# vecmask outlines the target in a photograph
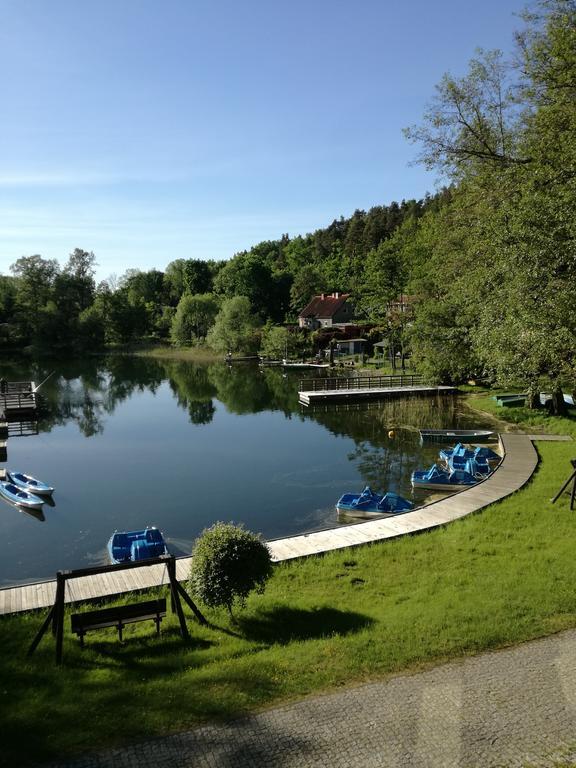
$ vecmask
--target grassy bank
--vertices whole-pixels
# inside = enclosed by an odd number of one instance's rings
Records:
[[[213,626],[206,629],[189,620],[193,639],[187,647],[180,640],[174,619],[169,617],[158,641],[151,626],[139,624],[126,631],[127,643],[119,645],[112,630],[90,634],[84,652],[66,630],[64,668],[54,668],[52,639],[48,636],[30,661],[23,656],[44,615],[6,617],[0,621],[3,651],[0,662],[3,739],[0,762],[8,766],[145,738],[188,727],[208,719],[226,718],[270,704],[349,683],[381,677],[403,670],[413,670],[447,659],[512,644],[576,625],[575,564],[572,544],[576,530],[576,515],[569,512],[567,495],[552,507],[549,501],[570,472],[569,460],[576,452],[573,443],[539,443],[542,464],[528,488],[481,513],[429,533],[278,566],[265,595],[253,597],[234,625],[224,612],[205,611]]]
[[[467,400],[468,404],[475,409],[487,414],[503,422],[514,425],[523,431],[530,433],[539,434],[543,433],[569,435],[576,439],[576,407],[569,407],[567,415],[563,417],[550,416],[545,408],[532,410],[524,407],[515,407],[497,406],[496,402],[491,395],[483,394],[476,396],[470,395]]]
[[[185,360],[193,362],[220,362],[224,361],[224,355],[206,347],[175,347],[158,345],[144,348],[139,348],[131,351],[131,354],[138,356],[151,357],[159,359],[172,359]]]

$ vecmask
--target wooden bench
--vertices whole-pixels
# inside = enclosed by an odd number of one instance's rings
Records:
[[[78,635],[82,646],[84,645],[84,634],[92,630],[113,627],[118,628],[119,640],[122,641],[122,628],[127,624],[148,620],[153,620],[156,624],[157,636],[160,632],[160,622],[166,615],[166,599],[159,599],[139,603],[101,609],[71,615],[71,630]]]

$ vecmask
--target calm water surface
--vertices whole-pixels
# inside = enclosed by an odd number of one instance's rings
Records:
[[[172,553],[189,554],[195,536],[216,520],[241,522],[270,539],[339,525],[334,506],[342,492],[359,491],[367,484],[380,491],[393,490],[411,499],[410,473],[434,462],[438,447],[421,447],[417,427],[485,426],[455,398],[408,398],[360,406],[332,405],[306,409],[297,404],[298,374],[284,375],[278,368],[261,371],[252,365],[206,365],[121,356],[70,363],[55,362],[2,364],[2,375],[11,380],[41,380],[53,369],[55,373],[42,388],[47,412],[38,422],[38,435],[9,438],[7,468],[27,472],[55,486],[54,507],[44,506],[44,521],[0,501],[0,535],[2,542],[0,581],[2,585],[53,577],[56,570],[106,563],[105,545],[112,532],[155,525],[162,529]],[[395,438],[388,438],[388,430],[395,429]]]

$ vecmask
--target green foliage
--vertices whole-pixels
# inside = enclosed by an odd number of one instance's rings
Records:
[[[252,591],[263,592],[266,582],[272,573],[272,565],[268,547],[258,536],[236,525],[217,522],[202,533],[195,543],[192,554],[189,585],[194,594],[207,605],[211,607],[225,606],[231,613],[234,602],[244,606],[247,597]]]
[[[194,295],[184,294],[178,304],[171,326],[171,338],[174,343],[184,345],[190,344],[204,340],[218,313],[219,307],[216,297],[212,294],[200,294]]]
[[[410,275],[411,290],[418,298],[412,334],[415,358],[422,370],[436,370],[439,376],[453,379],[472,373],[487,375],[504,384],[521,380],[526,389],[534,389],[539,381],[556,394],[554,406],[562,411],[561,381],[576,382],[576,224],[573,213],[576,208],[576,5],[570,0],[543,0],[536,11],[526,16],[528,27],[519,37],[520,68],[506,67],[498,55],[481,53],[471,64],[469,74],[459,81],[446,77],[439,88],[437,98],[422,127],[409,133],[421,143],[424,162],[449,172],[458,185],[448,203],[422,221],[415,235],[429,251],[425,260]],[[510,82],[509,73],[516,74],[516,82]]]
[[[273,276],[271,267],[254,252],[248,253],[244,252],[237,255],[225,264],[214,281],[215,291],[228,299],[239,296],[246,296],[250,302],[253,312],[263,320],[269,318],[278,321],[282,321],[288,308],[289,285],[285,285],[281,276]]]
[[[297,355],[300,351],[302,347],[302,340],[300,334],[294,333],[289,331],[283,327],[273,326],[269,325],[264,328],[262,332],[261,345],[260,349],[263,356],[273,359],[291,358]]]
[[[256,331],[256,321],[252,313],[249,299],[244,296],[235,296],[222,302],[221,309],[207,335],[207,344],[217,351],[225,352],[232,351],[253,352],[257,350],[259,341]]]

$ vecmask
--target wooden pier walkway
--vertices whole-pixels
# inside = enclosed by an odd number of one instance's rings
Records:
[[[457,388],[446,386],[431,386],[426,384],[422,376],[417,374],[403,374],[399,375],[365,376],[316,378],[300,381],[298,393],[300,403],[306,405],[329,401],[336,402],[386,398],[395,396],[436,394],[440,392],[455,392]]]
[[[432,395],[447,392],[455,392],[457,388],[449,386],[403,386],[401,387],[377,387],[367,388],[327,390],[319,391],[299,391],[299,402],[304,405],[311,405],[321,402],[329,401],[334,402],[353,401],[413,395]]]
[[[38,404],[38,396],[36,390],[35,382],[4,382],[0,384],[0,409],[3,413],[4,418],[1,420],[6,422],[23,419],[32,416],[37,412]]]

